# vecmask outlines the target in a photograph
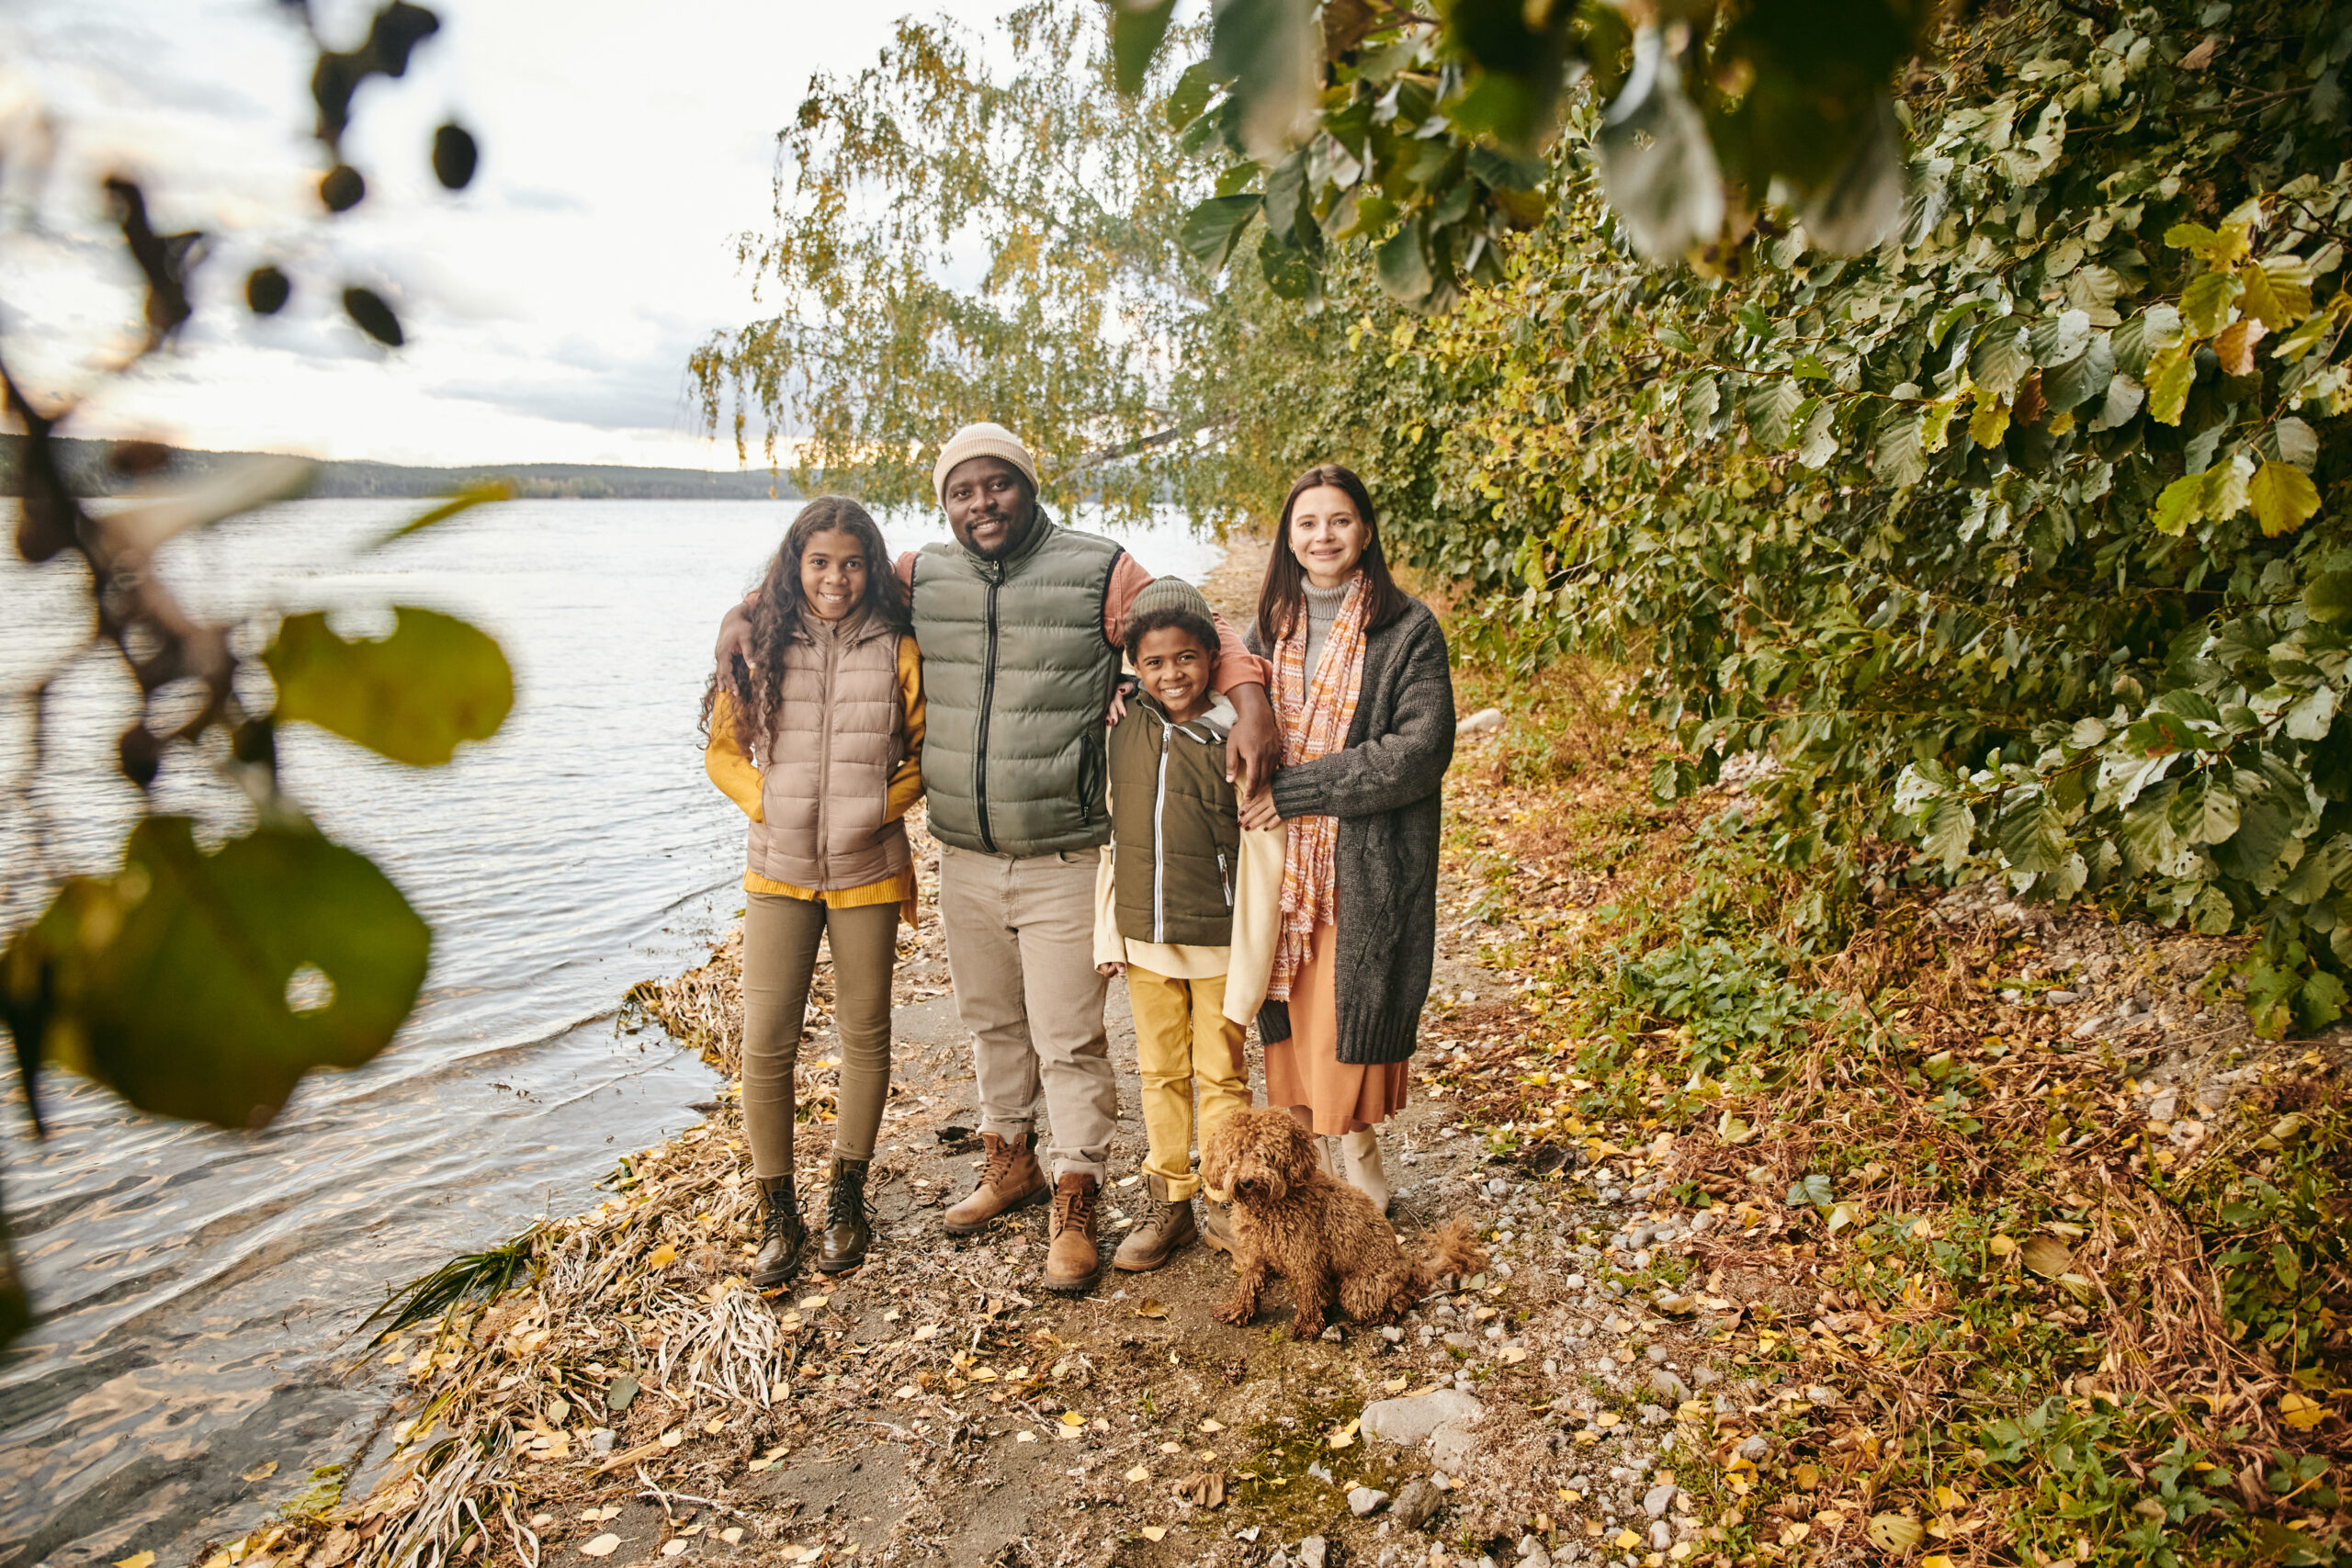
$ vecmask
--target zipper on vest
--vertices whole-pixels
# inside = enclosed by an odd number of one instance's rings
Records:
[[[986,771],[993,692],[998,660],[999,628],[998,611],[999,581],[989,582],[985,598],[985,651],[983,682],[979,706],[974,769],[974,786],[979,835],[985,849],[992,854],[998,851],[990,830]]]
[[[1216,856],[1220,875],[1221,891],[1228,912],[1233,908],[1233,897],[1226,852],[1219,850]]]
[[[820,684],[819,694],[820,730],[815,823],[814,863],[818,874],[818,891],[824,890],[831,878],[826,810],[831,784],[830,762],[834,716],[832,699],[838,661],[841,656],[841,642],[838,634],[829,637],[820,662]]]
[[[1164,814],[1167,777],[1174,728],[1163,719],[1160,754],[1155,793],[1154,819],[1154,942],[1165,943],[1164,883],[1166,852]]]

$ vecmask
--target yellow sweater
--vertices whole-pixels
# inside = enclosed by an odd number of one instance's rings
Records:
[[[899,639],[898,671],[906,727],[906,757],[888,781],[885,820],[900,820],[923,793],[920,754],[927,719],[919,650],[913,637]],[[723,687],[713,709],[705,767],[711,781],[754,822],[763,821],[763,778],[759,767],[738,745],[735,733],[735,704]],[[897,903],[909,924],[917,920],[914,871],[911,866],[900,874],[856,887],[819,892],[746,873],[744,891],[810,900],[821,899],[829,908],[842,908]]]

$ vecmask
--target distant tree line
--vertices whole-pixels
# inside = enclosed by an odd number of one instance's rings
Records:
[[[366,461],[333,461],[319,464],[309,495],[315,498],[423,498],[447,494],[502,480],[517,499],[797,500],[800,493],[787,479],[763,469],[730,472],[605,465],[530,464],[448,468],[410,467]],[[175,486],[204,479],[254,455],[176,448],[162,451],[141,444],[59,438],[53,444],[76,493],[107,497],[163,481]],[[22,496],[25,437],[0,434],[0,496]]]

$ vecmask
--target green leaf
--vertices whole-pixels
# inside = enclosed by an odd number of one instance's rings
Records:
[[[2038,795],[2003,813],[1995,825],[1995,838],[2009,868],[2037,875],[2059,869],[2068,853],[2063,827],[2046,797]]]
[[[1213,7],[1211,58],[1216,75],[1231,82],[1231,93],[1238,112],[1238,132],[1245,151],[1261,163],[1271,163],[1305,137],[1310,127],[1319,85],[1317,73],[1320,50],[1315,6],[1308,0],[1222,0]]]
[[[1979,388],[2006,398],[2013,393],[2025,373],[2032,367],[2029,331],[2023,326],[2003,321],[1989,329],[1970,357],[1970,376]]]
[[[1182,132],[1198,119],[1208,105],[1216,84],[1211,62],[1204,58],[1187,67],[1171,88],[1165,105],[1166,118],[1171,131]]]
[[[1376,264],[1380,283],[1390,297],[1409,304],[1419,303],[1430,294],[1435,285],[1428,261],[1422,220],[1417,219],[1403,225],[1376,252]]]
[[[1668,259],[1716,237],[1724,222],[1723,178],[1703,119],[1684,91],[1679,60],[1665,51],[1662,30],[1655,23],[1643,26],[1635,34],[1634,68],[1623,89],[1609,107],[1594,141],[1609,202],[1638,252],[1651,260]]]
[[[2303,594],[2304,608],[2311,618],[2327,625],[2339,625],[2352,620],[2352,570],[2336,570],[2323,574],[2307,586]]]
[[[2183,795],[2175,809],[2175,824],[2191,844],[2210,845],[2222,843],[2237,831],[2240,821],[2240,805],[2234,795],[2222,784],[2212,784]]]
[[[2200,934],[2215,936],[2226,934],[2234,923],[2235,912],[2228,897],[2217,888],[2208,886],[2201,889],[2188,908],[2188,919],[2191,929]]]
[[[463,487],[451,498],[378,538],[369,547],[379,548],[401,538],[435,526],[477,506],[511,500],[514,493],[513,486],[507,480],[500,479]]]
[[[2189,525],[2202,518],[2206,483],[2204,475],[2186,475],[2170,482],[2160,494],[2151,518],[2152,525],[2158,532],[2174,536],[2182,536]]]
[[[426,972],[430,930],[372,863],[306,829],[262,828],[208,854],[198,848],[189,818],[154,816],[131,829],[119,874],[69,881],[43,914],[0,953],[0,1014],[23,1049],[109,1086],[141,1110],[236,1129],[262,1125],[274,1117],[302,1076],[318,1066],[357,1067],[376,1056],[407,1017]]]
[[[1109,23],[1116,81],[1120,93],[1131,97],[1140,92],[1167,32],[1174,9],[1174,0],[1109,0]],[[1181,130],[1187,121],[1174,123],[1173,129]]]
[[[1830,1179],[1826,1174],[1813,1173],[1790,1187],[1785,1201],[1789,1207],[1809,1206],[1825,1212],[1834,1204],[1834,1193]]]
[[[1978,447],[1990,448],[2001,445],[2010,424],[2012,411],[2008,402],[1999,397],[1980,394],[1971,415],[1968,427],[1971,438]]]
[[[1939,799],[1928,812],[1922,835],[1922,850],[1939,862],[1947,874],[1957,872],[1965,863],[1973,841],[1975,827],[1973,812],[1956,795]]]
[[[2196,380],[2197,366],[2194,353],[2183,347],[2166,351],[2151,363],[2154,372],[2149,384],[2149,414],[2156,422],[2176,426],[2180,423],[2188,397]]]
[[[1917,484],[1927,473],[1927,457],[1921,447],[1920,431],[1923,421],[1918,417],[1896,417],[1882,426],[1883,434],[1876,448],[1873,464],[1874,473],[1883,483],[1900,488]]]
[[[513,705],[512,670],[495,640],[467,622],[430,610],[396,605],[394,632],[380,641],[346,642],[331,630],[322,612],[288,616],[262,657],[277,686],[277,720],[312,723],[400,762],[420,767],[447,763],[461,740],[482,740],[496,733]]]
[[[2344,982],[2335,975],[2323,970],[2315,970],[2298,990],[2294,1006],[2297,1022],[2305,1034],[2313,1034],[2344,1017],[2347,996]]]
[[[2207,272],[2191,280],[2184,290],[2179,306],[2184,321],[2192,332],[2202,337],[2215,336],[2229,321],[2232,305],[2243,288],[2239,280],[2233,274]]]
[[[1320,273],[1312,257],[1297,246],[1279,243],[1271,232],[1261,238],[1259,254],[1261,269],[1271,289],[1280,298],[1292,300],[1307,300],[1319,292]]]
[[[1801,385],[1792,378],[1774,378],[1747,400],[1745,411],[1750,432],[1760,445],[1776,450],[1787,447],[1793,438],[1795,416],[1805,397]]]
[[[2274,460],[2264,462],[2248,485],[2247,501],[2265,536],[2277,536],[2295,531],[2320,509],[2320,497],[2312,479],[2301,468],[2290,463]]]
[[[1179,236],[1184,249],[1213,275],[1223,269],[1245,229],[1261,209],[1263,197],[1254,194],[1215,197],[1193,208],[1184,219]]]

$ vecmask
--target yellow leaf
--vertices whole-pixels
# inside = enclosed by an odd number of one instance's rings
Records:
[[[1386,1380],[1382,1385],[1385,1392],[1392,1393],[1399,1393],[1407,1387],[1409,1380],[1401,1376]]]
[[[2290,1391],[2280,1397],[2278,1406],[2281,1416],[2289,1426],[2301,1430],[2311,1430],[2323,1423],[2331,1413],[2329,1407],[2299,1393]]]
[[[151,1568],[155,1560],[155,1553],[152,1551],[143,1550],[114,1564],[114,1568]]]
[[[278,1461],[270,1461],[242,1473],[240,1479],[249,1482],[258,1482],[266,1480],[274,1475],[278,1468]]]
[[[1641,1537],[1630,1529],[1623,1529],[1613,1540],[1613,1546],[1620,1551],[1628,1551],[1641,1545]]]
[[[1988,1244],[1989,1250],[1996,1257],[2005,1258],[2018,1250],[2018,1245],[2014,1240],[2005,1235],[1995,1235]]]
[[[2298,467],[2278,460],[2266,460],[2249,483],[2247,500],[2266,537],[2292,533],[2319,510],[2321,499],[2312,479]]]
[[[1139,1533],[1148,1540],[1156,1543],[1163,1540],[1168,1532],[1166,1527],[1159,1526],[1146,1526],[1141,1528]]]
[[[1165,1319],[1168,1314],[1168,1309],[1164,1303],[1154,1298],[1147,1297],[1135,1310],[1135,1315],[1151,1319]]]
[[[1952,1568],[1952,1559],[1948,1555],[1938,1552],[1925,1555],[1920,1561],[1919,1568]]]
[[[1903,1555],[1917,1545],[1925,1533],[1919,1521],[1899,1514],[1883,1514],[1872,1517],[1865,1531],[1871,1543],[1882,1551],[1893,1555]]]
[[[658,1269],[665,1268],[676,1259],[677,1252],[674,1246],[665,1242],[657,1247],[648,1258],[647,1266],[649,1269]]]
[[[1062,1425],[1074,1427],[1084,1426],[1085,1419],[1082,1415],[1073,1409],[1063,1413],[1059,1418]]]
[[[1139,1463],[1128,1471],[1125,1476],[1127,1481],[1139,1483],[1148,1481],[1150,1472],[1147,1467]]]
[[[830,1297],[825,1295],[813,1295],[799,1299],[797,1305],[801,1311],[811,1311],[822,1308],[828,1303]]]
[[[1989,448],[2001,443],[2009,425],[2011,410],[2007,402],[1988,392],[1980,392],[1977,403],[1969,422],[1969,431],[1972,438],[1979,447]]]

